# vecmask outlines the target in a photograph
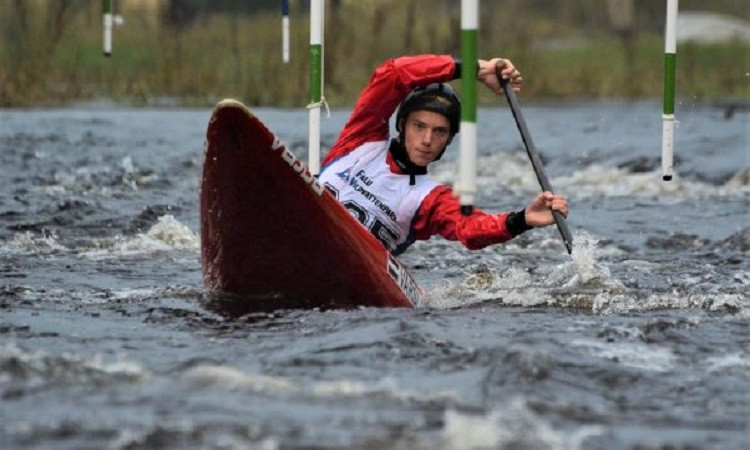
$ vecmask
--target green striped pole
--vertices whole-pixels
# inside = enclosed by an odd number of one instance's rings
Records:
[[[477,59],[478,18],[479,0],[461,0],[461,56],[463,63],[463,70],[461,84],[462,103],[461,114],[460,153],[459,182],[457,187],[462,213],[469,216],[472,212],[476,193],[477,153],[476,100],[477,95],[476,86],[476,77],[473,70]]]
[[[113,23],[112,6],[113,0],[103,0],[103,53],[105,57],[110,57],[112,50],[112,31]]]
[[[308,153],[309,159],[308,166],[312,175],[318,175],[320,170],[320,138],[321,108],[323,100],[322,90],[323,82],[323,29],[324,5],[323,0],[311,0],[310,37],[310,83],[309,90],[310,94],[309,115],[309,149]]]
[[[672,179],[673,173],[673,157],[675,117],[674,113],[675,95],[676,51],[676,25],[678,10],[678,0],[667,0],[667,8],[665,30],[664,86],[663,105],[663,125],[662,148],[662,174],[664,182]]]

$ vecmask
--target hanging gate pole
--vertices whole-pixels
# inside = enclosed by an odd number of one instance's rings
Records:
[[[110,57],[112,50],[112,33],[113,23],[112,4],[114,0],[103,0],[102,7],[103,5],[103,53],[105,57]]]
[[[673,170],[674,131],[675,121],[674,109],[675,99],[676,48],[676,23],[678,11],[678,0],[667,0],[667,9],[665,29],[664,85],[663,106],[662,164],[662,176],[664,181],[672,180]]]
[[[462,212],[466,216],[472,213],[476,195],[477,150],[476,101],[477,94],[476,83],[476,77],[471,75],[474,64],[477,59],[478,16],[479,0],[461,0],[461,55],[464,66],[461,82],[462,105],[461,110],[461,118],[459,180],[457,188]]]
[[[289,63],[290,59],[290,49],[289,26],[289,0],[282,0],[281,4],[282,12],[282,61],[285,63]]]
[[[309,126],[308,166],[312,175],[317,176],[320,171],[320,140],[321,108],[323,101],[322,93],[323,75],[323,31],[324,5],[323,0],[311,0],[310,35],[310,83]]]

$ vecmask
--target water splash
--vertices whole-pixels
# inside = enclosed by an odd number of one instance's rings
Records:
[[[147,233],[148,236],[166,244],[175,249],[188,250],[198,250],[200,246],[200,241],[196,234],[191,231],[188,227],[178,221],[171,215],[165,215],[160,217]]]
[[[447,309],[465,306],[495,300],[508,304],[520,304],[524,306],[532,306],[538,303],[539,295],[525,295],[517,293],[531,285],[531,277],[526,271],[520,268],[512,267],[499,273],[486,266],[482,266],[467,274],[459,283],[444,282],[427,292],[425,306],[441,309]]]
[[[612,248],[602,248],[599,239],[586,231],[578,230],[574,237],[574,249],[571,259],[561,264],[536,266],[531,269],[509,265],[507,261],[499,261],[495,264],[483,265],[469,269],[459,281],[444,281],[427,292],[425,306],[440,309],[459,308],[487,302],[498,305],[528,307],[549,306],[585,310],[598,314],[674,309],[701,309],[742,315],[750,311],[750,301],[745,294],[738,293],[746,284],[744,271],[735,274],[736,286],[726,284],[712,292],[694,291],[694,283],[691,277],[670,281],[671,289],[664,291],[645,291],[637,287],[627,287],[623,281],[613,275],[608,267],[598,260],[601,256],[612,254]],[[664,270],[659,263],[626,259],[622,264],[632,273],[642,271],[650,272]],[[634,273],[633,279],[642,279],[640,273]]]
[[[737,172],[729,179],[725,185],[726,188],[735,189],[750,189],[750,168],[745,168]]]
[[[16,254],[39,254],[37,255],[62,253],[69,251],[66,247],[58,243],[57,236],[55,232],[43,232],[38,235],[29,231],[21,233],[16,233],[11,240],[7,242],[0,247],[5,252]]]
[[[123,169],[122,182],[127,185],[131,187],[133,190],[137,190],[138,188],[137,184],[134,178],[135,173],[136,173],[132,158],[129,154],[122,160],[120,164],[122,169]]]
[[[168,253],[176,250],[181,251],[197,252],[200,247],[200,241],[197,235],[191,231],[188,227],[177,220],[171,215],[165,215],[158,218],[157,222],[145,234],[141,233],[129,237],[117,236],[111,241],[94,241],[95,249],[82,252],[79,256],[94,259],[118,258],[124,256],[133,256],[150,255],[162,253]]]
[[[598,282],[602,286],[614,281],[608,268],[597,263],[597,248],[599,241],[597,238],[585,231],[580,230],[575,233],[572,255],[573,265],[568,264],[569,269],[563,272],[573,273],[572,278],[562,287],[589,286]]]

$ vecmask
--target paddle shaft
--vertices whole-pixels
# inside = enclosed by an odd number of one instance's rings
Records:
[[[501,83],[505,94],[508,100],[511,110],[525,146],[525,148],[542,189],[544,191],[554,192],[544,170],[543,165],[529,132],[519,104],[510,82],[505,79],[501,79]],[[569,254],[572,254],[572,247],[573,239],[564,216],[558,211],[552,210],[553,215],[559,232]]]

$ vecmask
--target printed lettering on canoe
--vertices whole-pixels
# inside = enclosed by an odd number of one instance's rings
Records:
[[[274,152],[281,149],[280,155],[283,160],[288,164],[293,171],[297,173],[310,188],[318,195],[322,195],[323,191],[323,187],[320,183],[317,178],[312,175],[309,170],[293,153],[289,151],[281,141],[274,134],[274,140],[271,148]]]
[[[408,272],[395,257],[388,253],[387,264],[387,270],[389,274],[399,286],[402,291],[412,304],[413,307],[420,307],[422,291]]]

